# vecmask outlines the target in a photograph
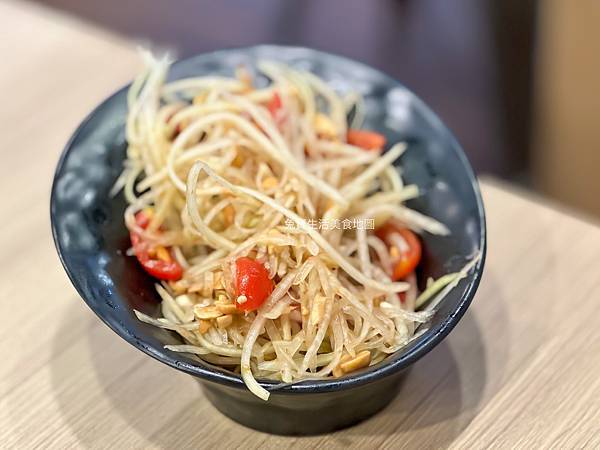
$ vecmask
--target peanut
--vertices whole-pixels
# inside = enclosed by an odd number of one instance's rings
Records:
[[[215,306],[203,306],[198,305],[194,306],[194,315],[199,319],[215,319],[223,315]]]
[[[198,330],[200,334],[204,334],[210,329],[212,325],[210,321],[208,320],[200,320],[200,322]]]
[[[233,316],[231,314],[227,314],[219,317],[216,320],[217,326],[218,328],[223,329],[227,327],[232,324],[233,320]]]
[[[345,373],[349,373],[354,371],[368,366],[371,361],[371,354],[368,350],[364,350],[359,353],[352,359],[348,361],[344,362],[339,365],[340,369]]]

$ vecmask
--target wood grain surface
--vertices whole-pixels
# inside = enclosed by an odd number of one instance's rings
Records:
[[[477,448],[492,447],[549,448],[600,447],[600,336],[597,325],[600,311],[600,229],[548,206],[540,200],[486,178],[482,183],[488,216],[489,248],[485,274],[472,307],[449,337],[415,365],[396,400],[377,416],[352,428],[332,434],[302,438],[272,436],[244,428],[218,413],[207,401],[197,384],[188,376],[159,363],[131,347],[100,322],[76,294],[61,267],[52,242],[49,223],[49,193],[53,171],[62,147],[78,123],[100,100],[131,78],[140,66],[132,44],[90,26],[26,3],[1,1],[0,53],[4,56],[0,77],[0,156],[0,188],[2,196],[0,279],[1,318],[0,325],[0,448],[316,448],[446,448]]]

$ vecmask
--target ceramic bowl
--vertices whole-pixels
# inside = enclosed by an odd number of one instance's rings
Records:
[[[469,256],[480,250],[484,255],[471,272],[443,301],[427,332],[400,351],[378,364],[339,379],[303,382],[276,389],[271,382],[261,382],[271,393],[270,401],[265,402],[252,395],[238,376],[224,369],[202,362],[192,355],[171,352],[163,346],[182,342],[175,334],[137,321],[133,308],[156,317],[159,312],[159,299],[153,287],[154,280],[144,272],[135,259],[124,254],[131,243],[122,219],[125,203],[123,196],[110,197],[109,192],[121,170],[126,148],[124,126],[126,114],[126,86],[102,103],[84,120],[68,143],[57,166],[51,197],[52,230],[58,254],[71,281],[89,307],[119,336],[146,354],[176,369],[194,376],[202,385],[208,398],[218,410],[240,423],[256,429],[279,434],[310,434],[326,432],[353,424],[379,411],[393,399],[405,371],[440,342],[460,320],[473,298],[483,271],[486,242],[484,210],[476,179],[459,144],[435,114],[409,90],[388,76],[359,62],[306,48],[271,46],[225,50],[193,57],[175,63],[170,73],[170,79],[209,74],[231,75],[238,64],[254,67],[257,60],[270,59],[311,71],[342,92],[356,90],[364,95],[367,115],[365,127],[384,133],[389,142],[407,141],[408,149],[399,161],[406,183],[416,183],[424,194],[408,205],[443,222],[452,230],[449,237],[423,235],[424,255],[418,274],[420,282],[461,268]]]

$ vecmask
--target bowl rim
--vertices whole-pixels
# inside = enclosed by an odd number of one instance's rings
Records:
[[[476,200],[478,221],[481,232],[479,240],[480,259],[473,268],[473,277],[461,297],[457,306],[439,326],[435,333],[417,338],[415,345],[395,360],[387,359],[367,370],[339,378],[313,380],[309,379],[287,384],[266,380],[257,380],[262,387],[273,393],[286,394],[331,392],[367,384],[405,369],[428,353],[446,337],[464,315],[470,304],[480,283],[486,258],[487,244],[486,221],[483,200],[476,176],[460,144],[451,131],[431,109],[411,90],[395,79],[379,69],[347,57],[302,46],[262,44],[260,45],[226,48],[198,54],[175,61],[173,66],[209,56],[216,57],[232,52],[288,51],[303,52],[355,65],[376,72],[381,77],[410,93],[414,102],[432,123],[444,130],[451,144],[452,150],[461,163],[468,178]],[[208,381],[243,389],[247,389],[240,375],[214,370],[207,366],[194,365],[179,359],[177,354],[163,348],[157,349],[144,343],[122,323],[110,316],[98,312],[84,294],[81,283],[67,262],[62,247],[57,228],[54,211],[57,183],[66,161],[76,141],[89,122],[112,100],[127,90],[131,81],[100,102],[80,123],[67,142],[61,154],[54,173],[50,198],[50,219],[53,240],[61,263],[77,292],[88,306],[107,326],[128,343],[155,359],[176,369]]]

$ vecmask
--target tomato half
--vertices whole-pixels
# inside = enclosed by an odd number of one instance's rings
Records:
[[[389,246],[393,264],[392,279],[395,281],[403,279],[415,270],[421,259],[422,253],[422,247],[419,239],[416,234],[407,228],[398,225],[392,221],[388,221],[381,227],[375,230],[375,235],[385,242]],[[406,245],[402,248],[398,248],[399,246],[395,244],[394,234],[396,234],[403,240]]]
[[[386,143],[386,138],[382,134],[367,130],[349,129],[347,133],[347,142],[352,145],[371,151],[381,151]]]
[[[282,108],[282,104],[281,99],[277,92],[273,94],[273,95],[267,104],[267,108],[273,117],[276,118],[280,109]]]
[[[280,127],[285,120],[286,116],[281,99],[278,93],[274,93],[269,101],[266,106],[278,127]]]
[[[183,274],[183,269],[173,256],[169,250],[163,249],[163,258],[157,258],[150,256],[151,251],[151,247],[148,242],[143,239],[138,233],[130,232],[130,238],[135,255],[141,265],[148,273],[156,278],[163,280],[170,280],[175,281],[180,279]],[[137,225],[145,229],[150,221],[150,217],[143,211],[139,211],[135,217]]]
[[[236,260],[236,275],[235,280],[236,294],[238,297],[245,296],[246,300],[241,303],[236,301],[236,308],[246,311],[252,311],[258,309],[270,295],[273,290],[273,281],[269,279],[268,272],[264,265],[254,259],[247,257],[241,257]]]

